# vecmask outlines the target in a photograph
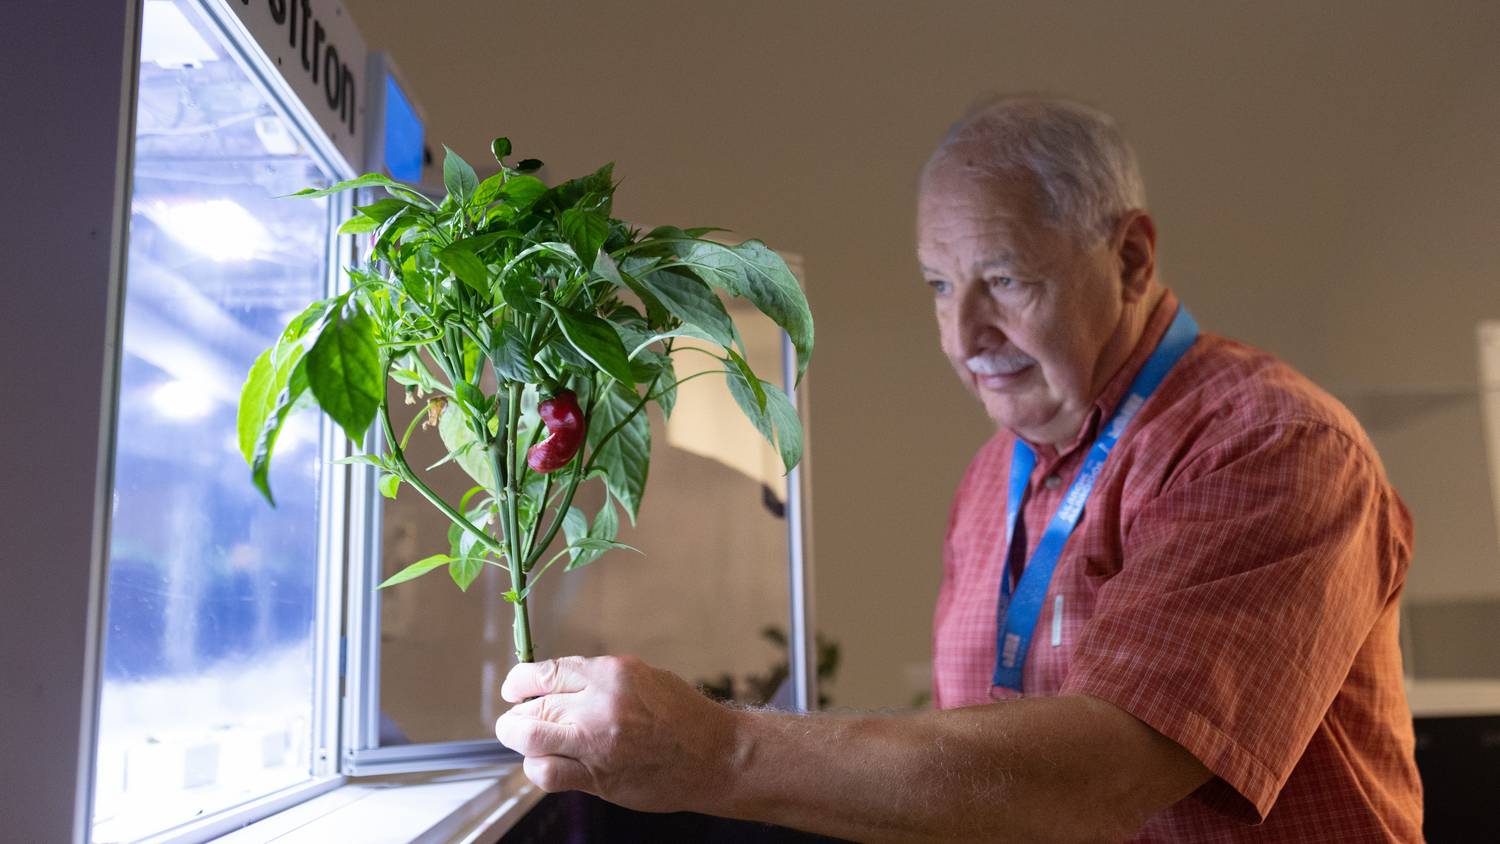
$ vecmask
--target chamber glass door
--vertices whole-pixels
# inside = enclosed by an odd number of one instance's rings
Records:
[[[630,654],[677,673],[717,697],[793,708],[785,643],[792,617],[787,482],[778,456],[735,406],[720,372],[682,383],[670,420],[651,409],[652,456],[648,484],[635,526],[620,512],[619,540],[642,551],[612,550],[585,567],[565,572],[561,563],[548,571],[530,600],[532,636],[538,659],[570,655]],[[360,771],[370,759],[390,760],[388,770],[479,763],[481,749],[501,750],[493,738],[493,723],[506,707],[498,691],[513,663],[512,607],[500,597],[509,586],[504,572],[488,567],[464,594],[441,571],[380,591],[377,705],[371,714],[379,751],[361,755]],[[395,501],[381,501],[380,579],[448,546],[448,522],[424,500],[403,488]],[[778,382],[787,348],[781,330],[753,309],[726,302],[743,335],[748,362],[763,377]],[[435,431],[418,429],[406,451],[414,467],[439,463],[446,452]],[[452,502],[474,483],[451,462],[433,469],[426,480]],[[673,354],[679,380],[719,365],[705,354]],[[604,492],[592,483],[574,501],[581,511],[593,515],[601,506]],[[399,387],[391,395],[396,431],[423,407],[402,405]]]
[[[319,620],[320,508],[325,471],[318,416],[294,415],[276,443],[272,509],[253,487],[236,433],[237,397],[251,364],[300,306],[324,295],[329,282],[330,211],[326,201],[276,198],[331,178],[210,20],[191,1],[149,0],[144,4],[115,453],[94,813],[94,842],[132,841],[310,779],[314,770],[315,625]]]

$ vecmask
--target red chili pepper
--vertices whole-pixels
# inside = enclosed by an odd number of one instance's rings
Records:
[[[577,401],[575,393],[569,390],[565,390],[538,404],[538,412],[548,432],[547,438],[533,445],[527,452],[527,464],[534,470],[541,473],[552,472],[568,464],[576,454],[584,441],[586,430],[586,421]]]

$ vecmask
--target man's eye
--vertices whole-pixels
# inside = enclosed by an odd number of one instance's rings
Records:
[[[1016,286],[1016,282],[1014,278],[1009,276],[993,276],[986,279],[986,283],[990,288],[995,289],[1008,290]]]
[[[945,295],[951,290],[951,284],[943,280],[929,280],[928,284],[936,294]]]

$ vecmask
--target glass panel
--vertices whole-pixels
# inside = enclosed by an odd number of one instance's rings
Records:
[[[191,2],[145,2],[118,411],[93,841],[129,841],[307,779],[311,773],[320,434],[314,414],[295,415],[277,444],[273,510],[254,489],[235,437],[236,402],[245,373],[290,316],[325,289],[329,224],[326,202],[274,198],[328,178]]]
[[[784,635],[789,621],[788,544],[784,516],[785,484],[777,456],[736,408],[721,378],[709,376],[683,385],[669,425],[652,412],[653,455],[648,486],[637,526],[622,525],[620,540],[645,552],[613,551],[584,569],[564,573],[559,563],[531,598],[533,638],[538,659],[565,655],[634,654],[658,666],[752,702],[789,701],[785,679],[785,655],[763,631],[773,627]],[[498,597],[509,585],[505,573],[489,567],[464,595],[440,572],[382,592],[381,681],[382,745],[493,738],[493,722],[504,709],[498,687],[513,664],[510,606]],[[383,505],[382,578],[421,557],[447,549],[446,521],[421,499],[403,490],[398,500]],[[750,364],[768,381],[779,382],[782,360],[781,332],[756,312],[731,309],[745,337]],[[434,432],[419,432],[408,451],[414,465],[430,465],[444,455]],[[459,469],[443,466],[436,486],[454,501],[471,484]],[[699,354],[673,355],[682,379],[711,360]],[[598,510],[603,492],[592,488],[576,502],[590,515]]]

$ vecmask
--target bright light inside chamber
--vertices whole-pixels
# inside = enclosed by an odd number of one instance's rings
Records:
[[[227,199],[213,199],[204,201],[176,203],[155,203],[146,213],[183,245],[215,261],[236,261],[249,259],[271,246],[270,232],[241,205]]]
[[[142,29],[141,57],[143,62],[152,62],[164,68],[196,67],[218,58],[216,51],[196,30],[180,9],[171,0],[149,0],[144,7],[144,23]]]
[[[153,408],[163,417],[178,420],[189,420],[200,419],[213,411],[215,402],[209,394],[198,386],[184,380],[171,380],[163,383],[152,390],[150,397]]]

